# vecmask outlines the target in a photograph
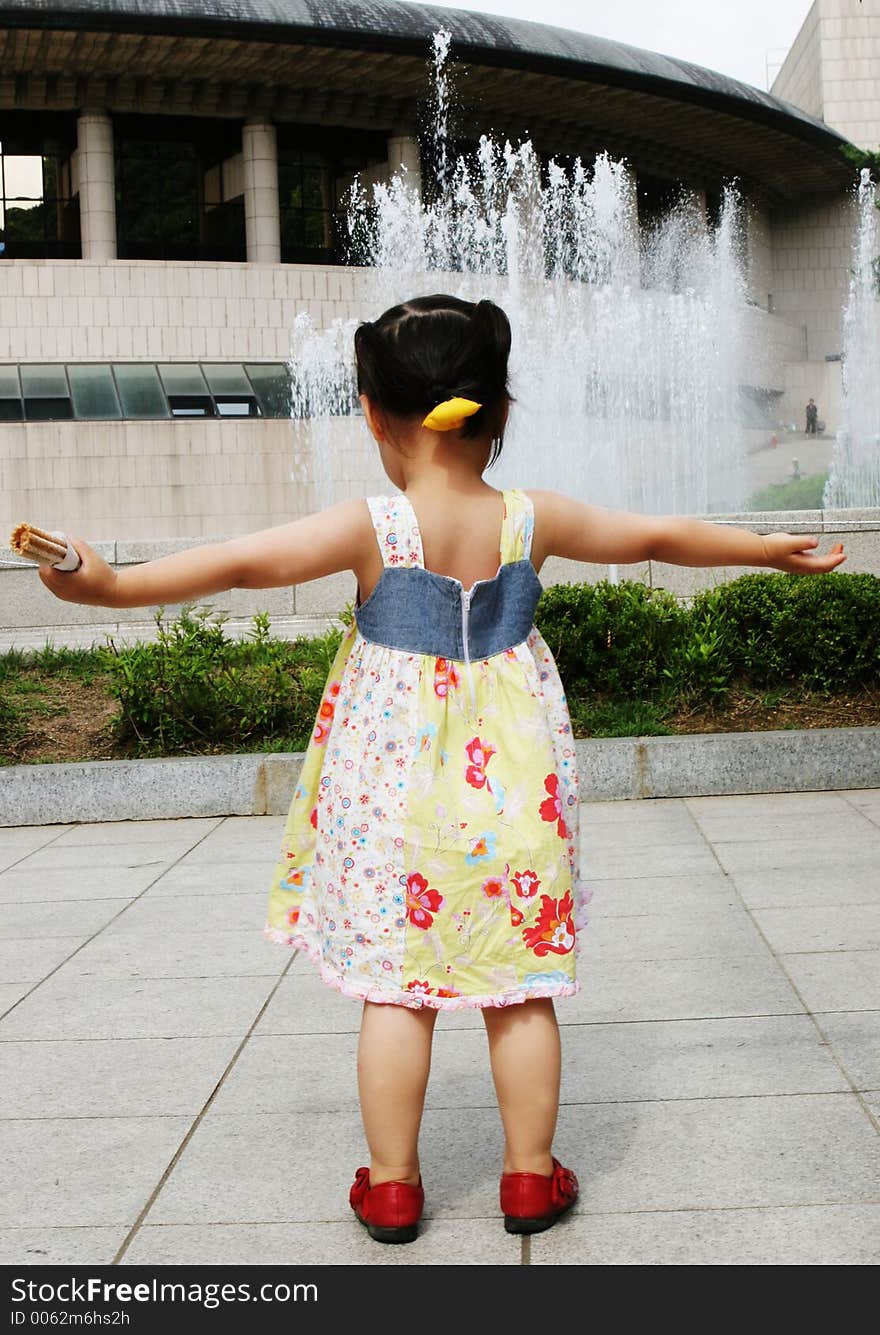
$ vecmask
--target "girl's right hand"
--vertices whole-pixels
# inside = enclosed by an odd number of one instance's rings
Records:
[[[61,572],[50,566],[42,565],[38,566],[38,574],[45,587],[58,599],[87,605],[113,607],[118,575],[104,559],[81,538],[67,537],[79,555],[82,563],[76,571]]]

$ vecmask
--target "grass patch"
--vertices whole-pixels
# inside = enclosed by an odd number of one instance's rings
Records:
[[[821,509],[823,505],[823,495],[828,476],[827,471],[779,483],[771,484],[755,492],[746,505],[749,511],[806,510]]]

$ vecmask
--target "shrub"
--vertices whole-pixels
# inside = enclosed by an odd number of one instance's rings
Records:
[[[880,580],[875,575],[834,573],[810,578],[779,573],[753,573],[696,595],[685,609],[670,594],[634,583],[554,586],[543,592],[536,620],[556,659],[569,697],[601,696],[719,700],[734,682],[761,688],[783,684],[832,692],[880,682]]]
[[[775,573],[750,574],[695,597],[690,612],[691,625],[702,619],[710,619],[728,658],[732,675],[758,687],[797,682],[808,688],[834,692],[880,680],[880,579],[872,575],[834,573],[810,578]]]
[[[116,648],[114,642],[104,653],[112,691],[121,706],[115,724],[120,739],[136,738],[138,754],[175,754],[234,749],[261,744],[269,736],[289,738],[291,750],[306,745],[329,669],[341,638],[339,631],[292,643],[270,638],[268,614],[256,614],[251,638],[245,642],[227,639],[223,628],[228,617],[190,604],[184,607],[175,623],[166,624],[162,607],[156,612],[157,642]]]
[[[652,694],[661,684],[688,615],[667,591],[650,589],[640,583],[625,581],[617,585],[604,581],[594,585],[580,584],[551,586],[543,592],[536,613],[536,622],[555,658],[568,694],[604,693],[642,696]]]

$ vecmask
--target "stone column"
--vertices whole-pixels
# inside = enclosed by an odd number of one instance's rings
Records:
[[[276,126],[259,121],[245,121],[242,132],[242,145],[247,261],[278,264],[281,258],[277,147]]]
[[[111,117],[103,110],[84,109],[77,117],[77,159],[79,186],[81,242],[83,259],[108,260],[117,258],[113,127]]]
[[[393,176],[401,167],[406,167],[408,185],[421,193],[421,165],[419,144],[417,138],[401,133],[394,133],[389,137],[387,144],[389,176]]]

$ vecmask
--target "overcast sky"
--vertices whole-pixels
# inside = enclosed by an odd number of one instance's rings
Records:
[[[771,80],[811,6],[811,0],[477,0],[471,5],[444,0],[431,0],[438,7],[465,9],[524,19],[580,30],[689,60],[764,89],[768,87],[766,70],[769,57],[776,62],[770,73]]]

